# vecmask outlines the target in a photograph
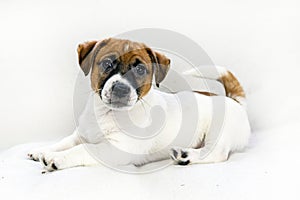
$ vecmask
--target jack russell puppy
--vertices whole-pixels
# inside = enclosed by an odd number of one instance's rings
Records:
[[[80,117],[78,126],[73,134],[53,145],[32,150],[28,155],[30,159],[42,162],[46,171],[51,171],[80,166],[94,165],[100,162],[112,165],[130,165],[141,166],[147,163],[172,158],[175,164],[184,165],[199,163],[213,163],[226,161],[231,152],[241,150],[246,147],[251,132],[247,114],[244,107],[245,103],[245,93],[235,76],[229,71],[221,67],[216,67],[218,74],[214,77],[204,77],[218,81],[224,85],[226,97],[198,91],[183,91],[176,93],[166,93],[153,88],[153,82],[158,86],[164,80],[170,67],[170,61],[166,56],[154,51],[144,44],[126,40],[110,38],[100,41],[90,41],[79,45],[77,50],[79,65],[86,76],[90,74],[92,93],[89,98],[84,110]],[[197,124],[192,138],[189,142],[181,143],[181,139],[174,143],[179,132],[183,112],[189,113],[197,111],[196,120]],[[217,136],[211,133],[213,117],[217,112],[224,112],[224,118]],[[158,118],[163,117],[161,127],[147,128]],[[153,117],[153,109],[157,105],[164,113]],[[191,70],[186,73],[198,77],[203,77],[197,70]],[[214,109],[214,101],[223,105],[223,111]],[[159,134],[149,133],[157,128],[154,132]],[[191,99],[195,100],[192,105]],[[139,134],[144,136],[139,138]]]

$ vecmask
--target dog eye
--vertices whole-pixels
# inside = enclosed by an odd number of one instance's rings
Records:
[[[113,63],[111,59],[106,58],[105,60],[104,58],[103,62],[102,60],[100,64],[102,68],[103,68],[105,72],[109,71],[113,69]]]
[[[146,74],[146,71],[147,73],[145,66],[143,64],[139,64],[135,67],[135,71],[139,76],[143,76],[142,75]]]

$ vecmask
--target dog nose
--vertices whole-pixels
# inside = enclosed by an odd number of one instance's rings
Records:
[[[129,94],[130,90],[129,86],[128,86],[125,84],[118,81],[116,83],[112,85],[112,91],[113,95],[118,97],[121,98],[127,96]]]

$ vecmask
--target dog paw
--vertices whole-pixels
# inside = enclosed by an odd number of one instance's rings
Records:
[[[52,153],[45,153],[44,156],[40,157],[40,161],[44,166],[45,171],[43,173],[47,171],[48,172],[56,171],[57,170],[61,169],[62,163],[64,162],[63,159],[54,152],[50,152]]]
[[[171,149],[170,155],[172,159],[173,159],[176,164],[181,165],[186,165],[190,164],[189,151],[190,150],[178,147],[175,147]]]
[[[42,158],[44,156],[45,152],[46,152],[48,151],[44,148],[38,148],[40,149],[35,149],[30,151],[27,155],[28,159],[34,160],[35,161],[39,161],[41,157]]]

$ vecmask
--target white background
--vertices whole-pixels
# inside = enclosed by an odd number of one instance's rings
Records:
[[[248,94],[249,115],[254,132],[299,120],[299,108],[300,95],[298,95],[300,54],[300,5],[299,1],[263,1],[259,0],[245,1],[230,0],[224,1],[155,1],[114,1],[16,1],[10,0],[0,2],[0,140],[0,148],[4,148],[21,143],[54,140],[70,134],[74,127],[72,101],[75,79],[79,71],[76,52],[77,44],[85,40],[107,38],[129,30],[140,28],[163,28],[179,32],[189,37],[201,45],[216,64],[226,66],[235,72],[243,84]],[[282,134],[288,135],[290,130]]]
[[[74,127],[72,102],[76,76],[80,72],[77,62],[76,48],[78,43],[86,40],[107,38],[129,30],[140,28],[164,28],[182,33],[197,42],[208,54],[216,64],[225,66],[234,72],[245,87],[248,97],[248,112],[253,131],[249,146],[244,152],[232,154],[227,162],[223,163],[182,167],[174,165],[150,174],[134,175],[117,172],[104,167],[78,167],[41,175],[42,164],[26,159],[27,151],[43,143],[20,145],[0,152],[0,194],[5,199],[135,199],[144,200],[153,199],[248,199],[300,199],[299,186],[300,173],[299,146],[300,98],[299,92],[300,52],[300,1],[253,0],[249,1],[233,0],[220,1],[212,0],[179,1],[175,0],[123,1],[108,0],[104,1],[64,1],[60,0],[44,1],[1,0],[0,5],[0,149],[6,149],[17,144],[32,142],[49,142],[70,134]]]

